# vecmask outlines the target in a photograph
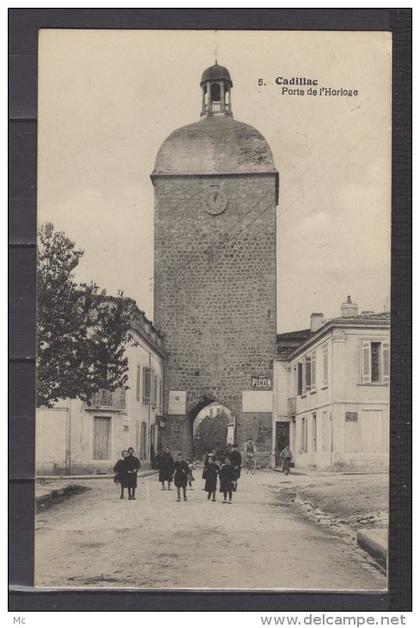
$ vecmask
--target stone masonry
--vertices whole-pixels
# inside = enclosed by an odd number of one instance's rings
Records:
[[[192,454],[192,426],[197,413],[210,402],[216,401],[226,406],[236,418],[236,440],[241,448],[249,435],[256,441],[260,463],[268,462],[271,451],[271,412],[242,412],[242,392],[251,390],[251,377],[257,375],[272,376],[273,359],[276,349],[276,228],[275,217],[278,189],[278,176],[273,163],[267,165],[261,161],[262,149],[272,158],[270,150],[263,137],[253,128],[230,120],[226,122],[201,122],[188,126],[188,136],[177,131],[174,141],[164,144],[152,177],[155,190],[155,269],[154,322],[163,334],[167,359],[164,381],[164,399],[163,408],[166,424],[162,443],[188,456]],[[168,391],[187,391],[186,415],[168,415]],[[226,208],[216,215],[206,212],[205,199],[210,190],[217,190],[227,201]],[[194,169],[189,165],[184,175],[181,165],[190,159],[189,144],[192,136],[196,160]],[[223,138],[223,155],[211,156],[218,146],[217,135]],[[200,143],[206,146],[205,163],[200,163]],[[218,172],[217,161],[223,159],[223,172]],[[228,141],[225,136],[231,128],[235,134]],[[182,157],[178,172],[177,150]]]

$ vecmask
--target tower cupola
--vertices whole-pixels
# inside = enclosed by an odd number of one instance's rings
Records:
[[[201,117],[224,116],[228,116],[232,117],[231,100],[231,89],[233,85],[229,72],[224,66],[218,65],[217,60],[214,65],[208,68],[203,72],[200,84],[202,91],[202,106]]]

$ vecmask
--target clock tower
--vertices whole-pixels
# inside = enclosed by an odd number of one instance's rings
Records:
[[[230,411],[232,419],[230,431],[241,448],[249,435],[254,439],[261,463],[268,462],[271,451],[272,402],[272,363],[276,348],[276,206],[278,202],[278,175],[268,143],[256,129],[233,119],[231,93],[233,85],[229,71],[217,63],[204,71],[201,80],[201,120],[174,131],[159,148],[152,177],[155,193],[155,227],[154,321],[164,335],[167,358],[163,395],[163,414],[165,422],[162,443],[191,456],[193,452],[193,424],[198,413],[210,403],[218,402]]]

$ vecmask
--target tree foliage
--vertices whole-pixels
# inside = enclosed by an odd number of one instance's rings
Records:
[[[198,450],[196,455],[200,456],[204,454],[208,451],[214,449],[222,448],[226,446],[227,432],[227,427],[229,420],[225,413],[221,413],[214,417],[205,416],[202,420],[197,428],[197,432],[198,442],[195,444]]]
[[[73,273],[84,253],[62,232],[56,231],[50,222],[40,227],[38,238],[37,291],[37,405],[50,407],[58,400],[64,398],[78,398],[88,403],[94,393],[102,389],[113,390],[126,385],[128,368],[125,346],[127,342],[133,342],[131,331],[136,305],[134,301],[124,297],[122,293],[115,297],[109,297],[95,284],[76,283]]]

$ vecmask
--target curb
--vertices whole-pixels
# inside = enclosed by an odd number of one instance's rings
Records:
[[[35,500],[37,513],[41,510],[45,510],[50,507],[67,499],[74,495],[82,493],[91,490],[87,487],[75,484],[71,484],[59,489],[54,489],[50,491],[36,497]]]
[[[388,551],[388,528],[374,528],[370,529],[364,528],[357,531],[357,542],[360,548],[362,549],[372,556],[380,565],[386,569],[387,565]]]
[[[36,481],[51,480],[64,480],[68,481],[77,480],[90,480],[113,479],[115,474],[87,474],[85,475],[39,475],[35,477]],[[157,474],[159,470],[154,470],[149,470],[141,471],[138,473],[138,477],[148,477],[146,476]]]

